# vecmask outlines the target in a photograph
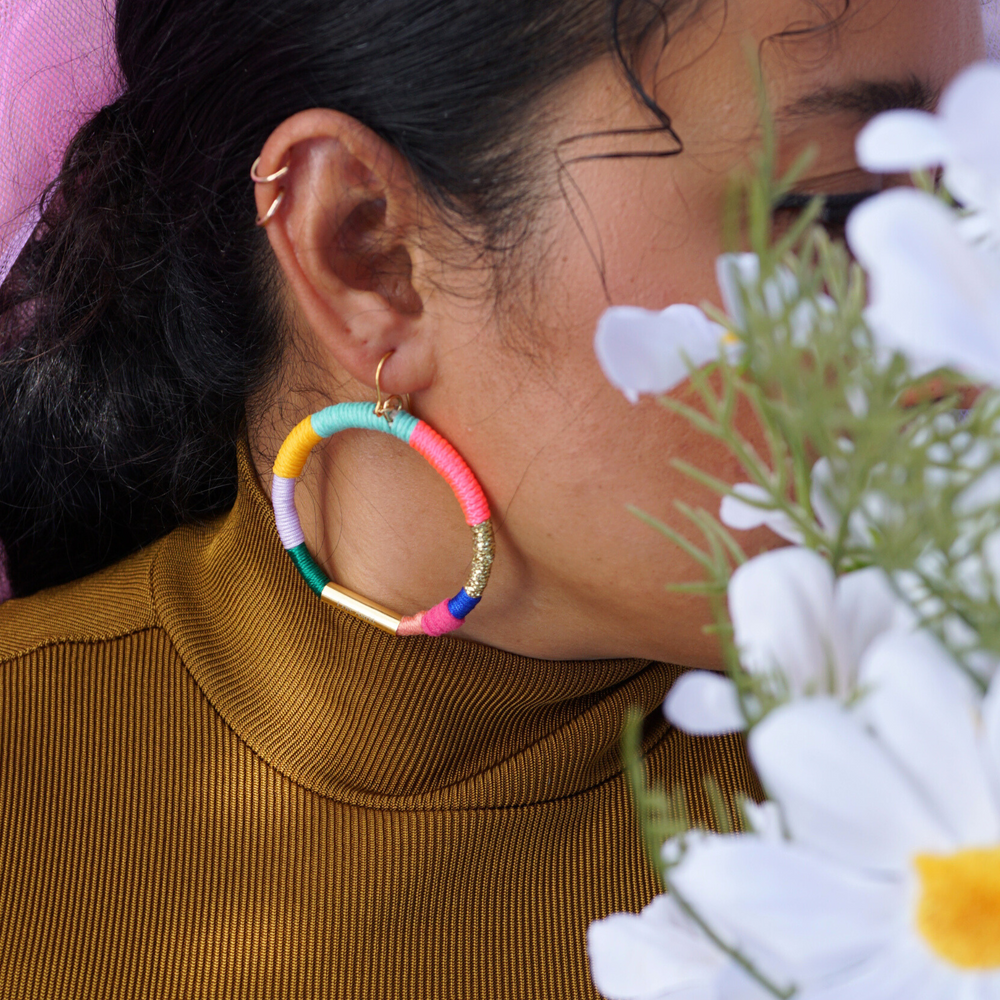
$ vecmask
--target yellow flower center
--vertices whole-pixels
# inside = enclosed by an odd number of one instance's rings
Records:
[[[949,856],[920,855],[914,861],[923,886],[916,914],[917,929],[938,956],[963,969],[1000,969],[1000,847],[986,849],[965,850]]]

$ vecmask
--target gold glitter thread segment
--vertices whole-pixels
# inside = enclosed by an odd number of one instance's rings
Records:
[[[306,418],[295,427],[282,446],[275,461],[273,469],[274,474],[283,478],[296,479],[301,475],[311,450],[324,439],[314,431],[310,418]]]
[[[326,601],[361,618],[395,636],[402,619],[396,613],[345,588],[331,582],[323,589],[322,598]]]
[[[469,596],[473,598],[481,597],[489,580],[492,565],[495,555],[495,542],[492,521],[488,520],[472,527],[474,550],[472,565],[465,589]]]

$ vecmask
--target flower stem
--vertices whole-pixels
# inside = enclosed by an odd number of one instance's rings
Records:
[[[662,878],[667,891],[685,915],[694,923],[716,948],[728,956],[759,985],[779,1000],[789,1000],[797,994],[798,990],[793,986],[783,988],[774,983],[737,949],[727,945],[676,888],[671,881],[668,871],[664,871]]]

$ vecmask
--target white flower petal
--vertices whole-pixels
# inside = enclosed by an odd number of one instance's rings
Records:
[[[1000,466],[995,465],[983,470],[981,475],[967,486],[958,497],[955,502],[955,513],[961,516],[966,516],[995,506],[1000,504]]]
[[[773,842],[780,842],[784,840],[784,834],[783,823],[780,810],[776,803],[768,801],[759,804],[749,800],[744,800],[742,804],[742,810],[745,815],[750,831],[763,840]]]
[[[608,308],[600,320],[595,338],[595,351],[605,376],[634,403],[643,394],[665,394],[689,377],[688,362],[697,368],[717,359],[725,331],[694,306],[677,304],[659,313],[628,306]]]
[[[740,483],[733,486],[733,495],[724,497],[720,509],[720,521],[730,529],[743,531],[766,527],[788,541],[799,544],[803,539],[802,534],[788,516],[780,510],[767,510],[755,504],[770,502],[769,494],[762,487],[748,483]]]
[[[960,159],[970,166],[995,179],[1000,171],[1000,67],[987,63],[978,63],[965,70],[951,83],[942,96],[939,109],[939,116]]]
[[[840,513],[831,498],[834,482],[832,467],[829,459],[825,458],[816,462],[811,472],[810,502],[817,519],[829,536],[833,537],[839,530],[841,519]]]
[[[736,687],[729,678],[710,671],[693,671],[680,677],[670,690],[664,704],[664,714],[670,723],[690,735],[703,736],[718,735],[740,731],[746,728],[746,722],[741,711]]]
[[[717,280],[725,309],[735,328],[739,330],[745,329],[747,320],[743,303],[747,295],[771,316],[777,319],[783,317],[790,306],[801,294],[793,272],[785,266],[777,268],[773,276],[761,285],[759,256],[751,253],[721,255],[717,260],[716,267]],[[829,311],[834,302],[824,295],[813,301],[804,301],[798,304],[790,318],[792,326],[791,335],[803,337],[813,325],[822,311]]]
[[[742,289],[756,284],[760,277],[760,262],[757,254],[744,253],[740,254],[724,254],[718,257],[716,264],[716,274],[725,310],[737,329],[744,329],[746,321]]]
[[[942,179],[943,187],[965,208],[974,212],[980,219],[979,227],[975,226],[968,218],[959,220],[959,233],[970,243],[976,242],[975,238],[969,239],[976,227],[980,229],[980,240],[984,235],[992,237],[994,233],[994,213],[996,198],[996,180],[992,181],[978,170],[961,161],[952,161],[945,170]],[[986,234],[981,232],[985,226]]]
[[[960,1000],[962,986],[968,975],[964,971],[948,967],[932,955],[924,942],[909,929],[898,934],[889,946],[881,949],[868,961],[812,984],[801,993],[796,1000]]]
[[[877,637],[902,621],[912,618],[894,591],[885,572],[879,568],[873,567],[845,575],[837,582],[835,599],[838,631],[840,633],[845,667],[851,674],[842,678],[841,693],[847,694],[854,686],[857,666],[866,650]]]
[[[749,740],[751,755],[767,791],[782,807],[789,830],[796,840],[842,862],[897,875],[906,872],[914,853],[949,850],[953,840],[937,822],[881,746],[862,727],[862,723],[830,699],[806,699],[777,709],[752,731]]]
[[[823,293],[812,299],[804,299],[794,308],[790,317],[790,331],[793,344],[802,347],[806,345],[813,330],[821,326],[823,318],[836,316],[837,308],[835,301],[827,294]],[[798,294],[798,289],[794,281],[794,276],[790,276],[792,283],[790,298]]]
[[[876,173],[908,173],[940,166],[949,160],[954,153],[954,147],[937,117],[926,112],[914,110],[895,110],[876,116],[858,135],[856,146],[858,163],[863,169]]]
[[[743,969],[734,962],[730,962],[723,970],[718,980],[713,1000],[775,1000],[772,992],[763,988],[757,981],[752,979]]]
[[[834,620],[834,577],[830,566],[818,554],[803,548],[786,548],[761,555],[737,569],[729,584],[728,597],[736,644],[744,667],[751,672],[766,674],[778,668],[787,680],[793,693],[805,693],[811,689],[826,690],[828,668],[832,655],[832,628]]]
[[[853,212],[848,222],[848,239],[852,249],[869,274],[871,303],[867,313],[868,322],[885,347],[899,350],[923,366],[954,367],[976,378],[1000,381],[1000,269],[989,266],[986,258],[964,242],[958,231],[953,214],[932,196],[911,189],[897,189],[872,198]]]
[[[952,992],[948,994],[941,994],[950,1000],[953,996],[956,1000],[1000,1000],[1000,971],[978,971],[970,973],[965,970],[950,969],[946,970],[952,974]]]
[[[616,914],[590,925],[587,935],[592,977],[599,991],[611,1000],[653,1000],[660,997],[681,998],[685,1000],[715,1000],[714,982],[727,960],[679,910],[671,898],[660,896],[644,909],[641,915]]]
[[[871,957],[879,948],[888,944],[906,920],[907,887],[905,882],[875,878],[830,861],[787,842],[768,842],[754,836],[714,837],[695,844],[670,877],[680,895],[728,942],[758,960],[772,976],[785,969],[782,979],[810,980]]]
[[[856,709],[914,784],[939,821],[953,836],[953,849],[993,843],[1000,839],[1000,818],[979,743],[979,700],[973,685],[935,639],[923,632],[890,633],[879,638],[865,656],[861,673],[862,686],[871,689]]]
[[[984,749],[993,775],[996,793],[1000,793],[1000,672],[998,672],[991,682],[981,710],[982,717]]]

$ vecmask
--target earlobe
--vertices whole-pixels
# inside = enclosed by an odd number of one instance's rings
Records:
[[[327,109],[314,109],[289,118],[268,138],[256,174],[265,179],[287,166],[288,172],[270,183],[257,183],[257,202],[262,221],[273,210],[266,226],[270,243],[284,275],[298,315],[305,320],[315,345],[361,382],[370,386],[380,357],[394,351],[393,391],[413,392],[426,387],[430,370],[426,339],[420,336],[423,303],[416,284],[412,240],[418,206],[417,190],[404,159],[385,142],[352,119]]]

